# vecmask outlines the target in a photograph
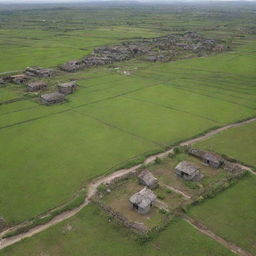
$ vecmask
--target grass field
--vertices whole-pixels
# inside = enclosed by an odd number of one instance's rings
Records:
[[[239,183],[230,188],[226,191],[216,196],[215,198],[208,200],[196,207],[191,208],[190,215],[202,222],[214,232],[228,241],[230,241],[245,249],[253,254],[256,254],[256,247],[255,243],[256,237],[256,218],[255,214],[256,208],[255,190],[256,182],[256,176],[251,174],[242,179]]]
[[[185,256],[189,255],[194,256],[202,255],[209,256],[228,256],[235,255],[214,241],[198,232],[191,226],[181,219],[178,219],[151,241],[144,244],[140,244],[132,238],[128,238],[126,232],[121,226],[109,223],[107,217],[103,215],[99,211],[95,206],[91,205],[83,210],[79,215],[52,228],[32,238],[23,241],[13,246],[0,251],[0,256],[24,256],[52,255],[56,256],[77,255],[75,256],[86,255],[94,256],[101,255],[111,256],[121,254],[125,256],[132,255],[138,256],[145,255],[154,256],[158,255],[163,256],[171,255],[180,256]]]
[[[77,190],[92,178],[107,172],[135,157],[140,156],[147,152],[163,150],[168,146],[197,135],[209,129],[250,117],[255,115],[255,88],[253,83],[255,76],[252,60],[256,56],[246,54],[253,49],[251,41],[245,41],[243,46],[235,51],[216,56],[205,58],[183,60],[169,63],[150,64],[136,60],[120,64],[120,68],[127,70],[133,67],[136,71],[129,77],[116,72],[111,68],[104,68],[56,77],[51,83],[55,83],[73,78],[78,78],[79,89],[72,95],[68,96],[68,103],[47,107],[39,105],[35,99],[24,95],[24,86],[2,87],[3,101],[25,96],[24,100],[0,106],[0,140],[5,145],[5,149],[0,156],[1,163],[0,196],[0,211],[9,223],[16,223],[37,215],[67,200]],[[231,56],[234,60],[242,56],[249,59],[246,63],[242,63],[243,70],[238,78],[236,70],[238,69],[236,61],[230,61]],[[233,72],[225,73],[222,66],[228,65]],[[218,72],[216,64],[222,62]]]
[[[256,116],[256,86],[255,3],[223,3],[152,5],[121,5],[74,4],[65,6],[52,4],[39,6],[0,5],[0,77],[5,72],[21,70],[31,65],[53,67],[73,59],[82,57],[91,52],[94,47],[118,43],[132,39],[157,36],[188,31],[196,31],[208,38],[218,38],[231,47],[229,51],[207,57],[180,60],[167,63],[149,63],[140,58],[107,66],[93,68],[76,73],[63,73],[51,79],[45,79],[49,84],[49,91],[55,91],[57,83],[76,79],[79,87],[74,94],[68,95],[66,103],[50,106],[39,105],[38,95],[27,94],[24,85],[10,85],[0,88],[0,140],[1,144],[0,165],[0,214],[10,226],[30,219],[66,202],[92,179],[128,165],[132,165],[143,160],[146,155],[165,150],[171,146],[215,128]],[[178,218],[164,230],[145,243],[140,243],[123,227],[114,223],[94,205],[90,204],[74,217],[39,234],[0,251],[0,256],[51,256],[81,255],[168,256],[230,256],[234,254],[215,241],[202,234],[186,222]],[[255,193],[256,177],[249,175],[226,191],[190,209],[189,214],[203,223],[220,236],[255,254],[256,226],[255,212],[256,208]],[[255,167],[256,123],[250,123],[224,132],[196,145],[224,154]],[[175,164],[162,161],[161,169],[154,166],[149,167],[163,178],[162,172]],[[191,195],[196,193],[177,182],[176,186]],[[124,75],[124,71],[130,71],[132,75]],[[177,198],[173,195],[174,204]]]
[[[211,150],[223,154],[232,158],[240,161],[255,168],[256,168],[255,147],[256,149],[256,122],[251,122],[253,123],[248,124],[228,130],[221,133],[205,141],[199,142],[196,146],[201,148]]]
[[[0,73],[10,71],[22,70],[29,66],[38,65],[36,66],[51,67],[62,64],[72,59],[81,58],[91,52],[94,47],[115,43],[132,38],[141,36],[146,37],[153,37],[159,34],[146,29],[134,28],[116,27],[114,28],[95,28],[94,30],[80,31],[70,31],[66,32],[50,31],[41,30],[37,28],[23,30],[19,29],[10,29],[0,30],[0,46],[1,48],[0,59],[5,61],[0,62]]]

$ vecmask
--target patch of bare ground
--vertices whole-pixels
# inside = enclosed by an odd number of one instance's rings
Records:
[[[8,238],[3,238],[4,236],[9,230],[5,230],[4,232],[0,233],[0,249],[2,249],[18,242],[26,238],[30,237],[47,229],[50,227],[55,225],[72,217],[78,213],[86,206],[90,203],[92,196],[94,196],[97,191],[98,186],[102,184],[109,183],[115,179],[136,171],[139,168],[144,164],[154,163],[155,160],[159,158],[163,158],[167,157],[170,153],[173,153],[173,148],[161,153],[157,154],[149,157],[142,163],[127,169],[122,169],[115,172],[109,175],[98,178],[92,181],[88,186],[88,192],[86,197],[83,203],[78,207],[68,211],[66,211],[58,215],[48,222],[42,225],[39,225],[31,229],[24,233],[19,234]],[[211,137],[216,134],[228,129],[246,124],[251,122],[256,121],[256,117],[240,122],[226,125],[226,126],[211,131],[203,135],[198,136],[197,138],[188,140],[183,142],[179,144],[180,146],[189,145],[199,141],[204,140]],[[238,164],[243,168],[249,171],[255,175],[256,173],[249,169],[251,168]],[[241,254],[245,252],[241,249],[240,255],[245,256],[253,256],[250,254]],[[237,254],[240,248],[237,248]],[[12,230],[16,227],[12,227],[11,230]]]

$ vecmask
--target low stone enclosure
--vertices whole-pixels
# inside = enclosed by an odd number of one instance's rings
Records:
[[[173,217],[184,213],[190,206],[212,197],[217,193],[227,188],[248,172],[237,165],[227,160],[216,154],[193,148],[185,148],[180,152],[171,154],[166,158],[153,164],[146,166],[106,184],[100,186],[96,194],[91,200],[101,208],[109,215],[109,221],[115,220],[135,232],[144,235],[161,229],[170,222]],[[200,179],[196,178],[188,179],[182,175],[177,171],[184,163],[185,161],[185,168],[193,167]],[[213,154],[217,159],[221,160],[221,165],[218,166],[207,161],[209,154]]]

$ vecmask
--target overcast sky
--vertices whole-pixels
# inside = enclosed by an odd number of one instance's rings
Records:
[[[51,3],[67,3],[84,2],[101,1],[119,1],[117,2],[126,1],[133,1],[131,0],[0,0],[0,3],[46,3],[44,2]],[[239,1],[237,0],[136,0],[134,1],[143,2],[156,2],[154,3],[161,2],[181,2],[194,1],[203,2],[208,1],[206,2],[215,1]],[[256,1],[256,0],[239,0],[242,1]]]

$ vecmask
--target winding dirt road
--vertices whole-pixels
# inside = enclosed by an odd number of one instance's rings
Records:
[[[86,197],[84,201],[80,206],[69,211],[64,212],[53,218],[52,220],[45,224],[37,226],[24,233],[11,237],[0,240],[0,249],[2,249],[18,242],[26,238],[30,237],[47,229],[52,226],[64,221],[72,217],[78,213],[85,207],[89,204],[92,197],[97,191],[97,187],[101,184],[107,183],[117,178],[136,171],[140,167],[144,164],[152,163],[158,158],[163,158],[168,156],[168,154],[173,152],[173,148],[161,153],[157,154],[149,157],[142,163],[127,169],[121,169],[115,172],[110,175],[101,177],[94,180],[88,185],[88,192]],[[229,124],[225,126],[209,132],[196,138],[185,141],[179,144],[180,146],[189,145],[209,138],[216,134],[228,129],[250,123],[256,121],[256,117],[247,120],[242,122],[237,123]],[[240,166],[254,174],[256,174],[248,167],[244,166],[240,165]],[[0,237],[4,237],[2,236],[7,232],[5,231],[0,233]]]

